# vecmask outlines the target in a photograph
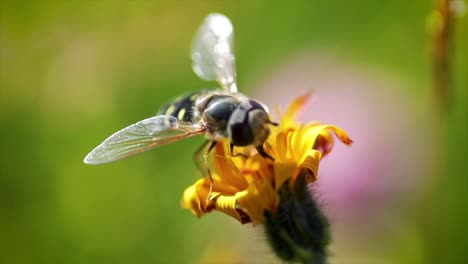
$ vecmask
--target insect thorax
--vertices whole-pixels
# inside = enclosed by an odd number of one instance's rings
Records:
[[[219,140],[228,137],[227,129],[228,123],[232,114],[237,107],[240,103],[239,98],[230,94],[215,94],[205,99],[200,98],[198,102],[197,101],[197,106],[202,114],[202,119],[204,122],[210,137],[215,140]]]

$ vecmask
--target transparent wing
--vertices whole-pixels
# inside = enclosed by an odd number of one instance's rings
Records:
[[[115,133],[108,138],[89,153],[84,159],[84,163],[89,164],[100,164],[107,163],[128,157],[159,146],[170,143],[192,136],[202,134],[205,129],[199,125],[183,123],[179,121],[175,117],[166,115],[161,115],[142,120]]]
[[[235,64],[235,58],[233,48],[233,27],[230,20],[225,15],[214,13],[208,15],[200,27],[194,38],[192,46],[193,71],[201,78],[210,81],[217,80],[225,90],[233,93],[237,92]]]

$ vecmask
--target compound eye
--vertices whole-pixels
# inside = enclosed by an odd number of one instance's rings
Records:
[[[248,113],[248,109],[245,108],[242,102],[233,112],[229,120],[227,129],[228,135],[233,145],[238,146],[246,146],[251,145],[253,141],[253,137],[252,132],[249,125]]]
[[[261,110],[265,112],[268,112],[266,106],[260,102],[256,100],[250,100],[252,99],[242,102],[245,103],[245,107],[248,108],[249,111],[256,110]]]
[[[263,145],[263,144],[268,137],[270,133],[269,124],[269,118],[267,112],[263,109],[255,109],[250,112],[249,113],[249,126],[252,132],[253,137],[253,141],[254,142],[250,143],[257,147],[258,146]]]
[[[262,144],[268,135],[269,131],[267,126],[268,120],[268,115],[262,104],[254,100],[247,100],[242,102],[233,112],[229,120],[228,131],[228,135],[234,145],[239,146],[244,146]]]

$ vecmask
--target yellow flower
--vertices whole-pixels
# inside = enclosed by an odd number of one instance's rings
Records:
[[[311,95],[307,94],[295,100],[281,119],[279,127],[271,127],[271,134],[264,145],[265,150],[274,160],[262,157],[253,147],[237,148],[231,154],[229,142],[218,142],[209,162],[213,180],[212,191],[210,196],[211,181],[208,177],[202,178],[185,190],[182,200],[182,207],[191,210],[198,218],[214,210],[223,212],[233,217],[242,223],[252,222],[256,224],[263,223],[265,219],[264,214],[266,210],[275,213],[280,200],[278,190],[287,182],[292,187],[301,171],[307,171],[306,183],[310,183],[316,180],[320,159],[331,151],[333,144],[333,133],[342,142],[347,145],[351,145],[352,141],[348,136],[345,131],[335,126],[314,122],[306,124],[299,124],[294,121],[295,116]]]

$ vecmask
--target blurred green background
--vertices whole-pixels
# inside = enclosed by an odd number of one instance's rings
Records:
[[[216,86],[198,79],[192,72],[189,51],[192,35],[209,12],[224,12],[234,23],[239,88],[244,92],[262,96],[252,84],[268,78],[275,69],[299,50],[326,51],[369,74],[377,71],[406,84],[405,93],[414,106],[409,113],[399,113],[399,105],[393,110],[400,115],[416,114],[415,122],[429,119],[431,131],[425,131],[426,126],[415,133],[436,135],[425,142],[437,156],[436,163],[414,160],[415,166],[429,166],[421,181],[409,191],[411,198],[386,215],[390,222],[393,214],[405,219],[406,238],[386,241],[386,237],[363,242],[359,239],[349,248],[345,245],[333,250],[331,263],[467,263],[465,248],[468,234],[468,179],[465,167],[468,147],[467,140],[468,35],[466,15],[455,22],[452,98],[449,111],[441,111],[431,99],[431,68],[429,56],[429,36],[426,23],[435,2],[422,0],[406,1],[175,1],[92,1],[74,2],[48,0],[44,1],[0,1],[0,111],[2,152],[0,170],[0,263],[269,263],[274,260],[264,244],[263,235],[259,229],[240,225],[222,214],[214,213],[199,220],[180,206],[180,198],[185,187],[193,183],[198,177],[191,155],[203,139],[194,138],[119,162],[103,166],[86,166],[81,162],[86,153],[116,130],[154,114],[160,106],[175,96],[191,90]],[[381,139],[392,143],[392,138]]]

